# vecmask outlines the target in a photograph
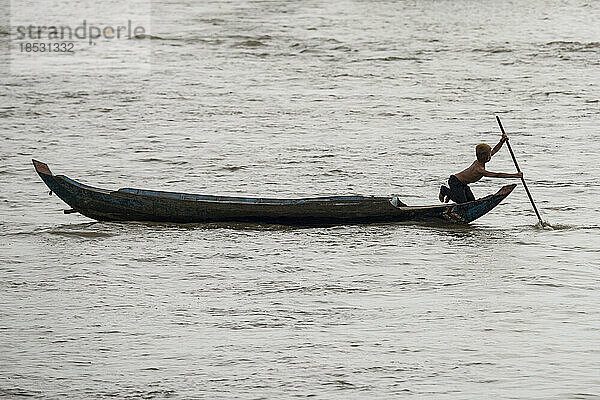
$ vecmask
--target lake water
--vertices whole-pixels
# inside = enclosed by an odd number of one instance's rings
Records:
[[[600,3],[590,0],[485,2],[460,1],[246,1],[69,3],[55,0],[38,4],[13,2],[0,34],[3,56],[0,102],[0,396],[66,398],[286,398],[290,397],[468,399],[588,399],[600,397],[600,217],[599,116],[600,96]],[[468,226],[393,224],[300,229],[257,225],[181,225],[130,223],[97,223],[78,214],[63,215],[66,205],[48,191],[31,166],[31,157],[47,162],[53,171],[101,188],[137,187],[209,194],[285,197],[352,194],[397,195],[409,205],[437,204],[439,184],[474,160],[474,146],[481,141],[493,144],[501,137],[494,116],[500,115],[542,217],[555,227],[541,230],[521,184],[497,209]],[[145,34],[132,39],[76,41],[74,54],[21,53],[15,26],[82,23],[103,25],[132,21],[145,27]],[[492,171],[515,172],[509,153],[504,147],[488,165]],[[471,186],[477,198],[515,180],[485,179]]]

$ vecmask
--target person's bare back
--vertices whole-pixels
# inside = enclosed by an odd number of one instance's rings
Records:
[[[445,202],[452,200],[459,203],[476,200],[468,185],[478,181],[483,177],[514,178],[520,178],[523,176],[522,172],[516,173],[509,173],[493,172],[485,170],[485,165],[491,158],[502,146],[504,142],[509,139],[504,133],[502,138],[498,144],[492,150],[489,145],[482,143],[476,146],[476,154],[477,158],[469,167],[458,173],[450,176],[448,182],[450,187],[441,186],[439,196],[440,201]]]
[[[460,172],[455,175],[459,180],[465,184],[473,183],[479,181],[484,175],[486,171],[485,168],[485,164],[475,160],[469,167]]]

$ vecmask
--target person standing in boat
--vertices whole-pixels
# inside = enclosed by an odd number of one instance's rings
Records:
[[[490,160],[493,155],[499,151],[502,146],[509,138],[504,133],[501,139],[493,149],[486,143],[481,143],[476,146],[476,160],[466,169],[456,174],[450,176],[448,180],[449,187],[442,185],[439,194],[439,200],[446,203],[451,200],[457,203],[463,203],[476,200],[468,185],[478,181],[484,176],[488,177],[505,178],[520,178],[523,176],[522,172],[516,173],[505,173],[486,171],[485,164]]]

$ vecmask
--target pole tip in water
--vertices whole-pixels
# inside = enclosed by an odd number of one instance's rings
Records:
[[[552,224],[546,221],[542,221],[541,223],[539,222],[535,224],[534,228],[538,229],[549,230],[560,230],[571,229],[575,228],[573,226],[558,224]]]

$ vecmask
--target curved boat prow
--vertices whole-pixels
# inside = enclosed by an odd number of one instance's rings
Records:
[[[507,185],[502,187],[495,195],[496,196],[502,196],[506,197],[507,196],[516,188],[517,184],[510,184],[512,185]]]
[[[479,218],[489,212],[495,207],[514,190],[517,185],[515,184],[503,186],[497,193],[473,201],[454,205],[446,210],[445,215],[447,219],[462,223],[469,223]]]

